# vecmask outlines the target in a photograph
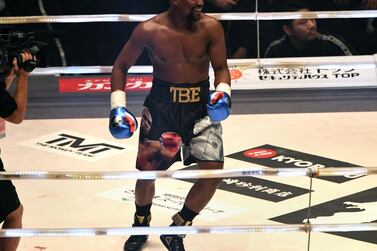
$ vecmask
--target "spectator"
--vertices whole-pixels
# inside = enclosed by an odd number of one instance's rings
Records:
[[[337,19],[327,20],[325,25],[333,34],[338,34],[345,39],[355,46],[355,48],[358,53],[363,55],[372,54],[377,52],[377,18],[349,18],[347,19]],[[377,10],[377,0],[333,0],[331,8],[333,10]]]
[[[374,54],[377,50],[377,30],[376,32],[377,25],[376,18],[335,18],[333,19],[322,19],[318,20],[318,26],[321,31],[325,31],[339,37],[343,38],[353,46],[358,54],[365,55]],[[342,11],[375,10],[377,7],[377,0],[305,0],[310,4],[309,8],[314,11]],[[284,1],[276,0],[280,3],[284,3]]]
[[[315,19],[298,19],[294,20],[287,20],[282,22],[282,30],[284,31],[285,35],[279,39],[271,42],[264,54],[264,57],[304,57],[327,56],[333,56],[352,55],[353,53],[351,49],[340,39],[332,35],[327,35],[319,33],[317,27],[317,23]],[[296,11],[310,11],[305,3],[293,1],[283,7],[285,12]]]

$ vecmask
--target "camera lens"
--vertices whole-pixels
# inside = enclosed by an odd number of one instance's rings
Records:
[[[23,68],[25,71],[30,72],[34,70],[37,65],[39,61],[39,54],[40,50],[38,46],[34,44],[34,45],[29,46],[31,47],[24,48],[20,51],[30,52],[29,53],[36,59],[27,60],[24,62],[22,62],[22,59],[21,52],[17,55],[17,60],[19,63],[19,67]]]

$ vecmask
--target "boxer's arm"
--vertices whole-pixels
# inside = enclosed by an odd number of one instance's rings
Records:
[[[231,100],[230,75],[227,63],[225,43],[224,33],[222,28],[219,22],[216,19],[211,26],[212,26],[209,32],[210,36],[210,40],[209,53],[210,58],[215,77],[214,83],[216,90],[215,92],[209,94],[207,108],[207,112],[210,118],[215,121],[221,121],[227,118],[230,114]]]
[[[209,49],[209,55],[215,78],[214,82],[215,88],[220,83],[226,83],[229,85],[231,84],[231,80],[229,71],[227,63],[226,51],[224,31],[220,23],[216,20],[212,20],[209,29],[209,36],[210,40]]]
[[[126,100],[125,85],[129,68],[133,65],[142,53],[147,43],[148,34],[145,28],[146,23],[139,23],[134,30],[130,38],[127,42],[118,56],[113,66],[111,78],[111,110],[109,118],[109,130],[114,137],[118,139],[123,139],[131,137],[138,127],[137,121],[133,114],[126,109]]]
[[[146,23],[141,23],[136,26],[130,38],[126,43],[116,59],[116,60],[113,66],[111,77],[111,91],[120,90],[124,91],[127,77],[127,72],[140,56],[142,53],[146,45],[148,37],[148,34],[145,27]]]

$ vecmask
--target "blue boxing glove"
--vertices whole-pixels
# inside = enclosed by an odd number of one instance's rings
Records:
[[[131,137],[137,129],[138,125],[137,121],[133,114],[130,113],[126,108],[126,96],[124,91],[117,90],[111,93],[111,109],[109,121],[109,130],[113,137],[119,139],[123,139]]]
[[[210,93],[208,97],[207,112],[210,118],[214,121],[220,121],[224,120],[230,115],[231,109],[231,89],[229,84],[225,83],[219,83],[216,87],[216,88],[215,92]]]

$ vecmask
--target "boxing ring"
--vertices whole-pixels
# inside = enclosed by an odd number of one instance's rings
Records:
[[[0,238],[9,237],[65,237],[128,236],[132,234],[181,234],[198,235],[198,238],[207,238],[201,234],[212,234],[241,235],[253,239],[254,234],[270,235],[274,237],[263,236],[257,247],[269,246],[270,250],[278,250],[279,245],[270,246],[266,242],[271,241],[284,242],[285,238],[292,240],[287,234],[305,233],[294,238],[301,248],[295,249],[292,243],[283,247],[287,250],[323,250],[323,245],[315,246],[311,236],[316,233],[338,233],[356,232],[360,233],[377,232],[377,218],[368,222],[316,223],[316,217],[311,215],[313,209],[319,202],[318,198],[313,202],[317,188],[313,182],[321,178],[336,177],[357,177],[349,181],[363,188],[370,188],[377,173],[377,165],[374,159],[366,161],[369,165],[361,166],[337,165],[333,166],[309,165],[307,161],[297,161],[294,168],[282,164],[278,167],[271,167],[261,164],[245,164],[245,162],[229,161],[230,168],[226,165],[224,170],[181,170],[175,165],[171,171],[150,171],[146,172],[124,171],[103,171],[109,169],[122,170],[124,164],[120,165],[121,156],[116,157],[117,163],[105,162],[106,166],[91,167],[94,163],[85,163],[68,161],[64,164],[82,164],[87,171],[69,171],[70,167],[62,168],[63,157],[59,157],[58,164],[50,160],[49,165],[53,164],[52,170],[44,171],[33,164],[30,170],[16,165],[17,156],[8,156],[5,150],[4,157],[9,159],[7,166],[11,166],[10,171],[0,173],[0,180],[9,179],[16,181],[16,187],[22,187],[22,182],[31,182],[24,187],[32,187],[39,182],[49,182],[49,187],[56,182],[64,182],[65,186],[73,185],[77,190],[79,183],[98,182],[116,183],[120,186],[124,181],[139,179],[162,179],[176,182],[202,178],[225,178],[229,183],[238,178],[242,186],[250,185],[241,182],[241,178],[258,177],[263,178],[268,177],[275,181],[281,179],[288,183],[286,179],[297,177],[297,181],[307,192],[300,197],[300,208],[305,207],[306,220],[299,224],[287,223],[271,224],[273,217],[255,224],[242,218],[237,222],[230,216],[216,223],[201,226],[181,227],[168,227],[154,226],[147,228],[140,227],[136,228],[125,227],[123,222],[110,227],[98,226],[95,222],[91,222],[89,227],[61,227],[57,224],[54,228],[42,221],[42,226],[25,224],[23,229],[0,229]],[[228,60],[232,76],[232,86],[235,91],[277,89],[348,88],[375,88],[377,84],[377,54],[368,56],[324,57],[304,59],[300,58],[268,59],[250,59]],[[343,11],[337,12],[269,13],[234,13],[210,14],[221,20],[275,20],[305,18],[350,18],[377,17],[377,11]],[[47,23],[114,22],[132,22],[147,20],[152,15],[86,15],[78,16],[0,17],[0,24]],[[87,67],[60,67],[38,68],[32,73],[32,77],[68,74],[109,74],[112,66],[89,66]],[[244,120],[266,122],[274,121],[273,117],[263,118],[254,117],[250,120],[235,115],[235,125],[225,121],[225,128],[235,129]],[[31,145],[25,132],[15,136],[6,136],[4,149],[12,140],[21,141],[23,146]],[[35,123],[26,121],[25,130],[30,129],[40,124],[42,130],[50,132],[51,126],[58,126],[58,121],[50,124],[44,129],[44,121],[40,120]],[[129,72],[133,74],[147,75],[152,73],[151,66],[133,66]],[[327,247],[336,247],[336,242],[346,238],[337,236],[334,240],[321,234],[316,243],[325,238]],[[357,246],[358,250],[377,250],[377,244],[365,242]],[[47,248],[38,245],[23,247],[21,242],[19,250],[42,250]],[[131,211],[119,212],[122,207],[118,205],[116,213],[124,214],[124,218],[131,218],[132,207],[127,206]],[[224,138],[225,145],[231,140],[238,141],[233,133],[228,133]],[[133,170],[130,164],[136,152],[133,148],[133,154],[127,157],[127,170]],[[377,147],[373,137],[367,153],[373,153]],[[32,193],[25,190],[25,201],[20,191],[21,200],[27,209],[28,202],[27,195]],[[223,237],[219,236],[213,244],[213,250],[220,250],[215,245],[222,246],[219,242]],[[144,248],[148,250],[161,250],[162,246],[151,245]],[[17,133],[21,129],[11,126],[9,135]],[[292,117],[281,116],[278,120],[288,118],[293,129],[294,120]],[[106,129],[105,120],[101,120],[97,126],[98,131],[101,126]],[[185,238],[186,248],[191,250],[190,239]],[[204,250],[196,241],[193,250]],[[156,223],[167,224],[166,215]],[[143,88],[148,90],[151,83],[145,80]],[[340,121],[346,120],[345,116],[333,114]],[[327,189],[331,187],[322,180],[318,182]],[[361,114],[358,119],[368,120],[368,115]],[[132,139],[128,145],[136,145],[136,139]],[[353,238],[347,245],[358,244]],[[377,117],[376,113],[370,113],[371,120]],[[239,151],[236,146],[232,146],[231,152]],[[328,200],[327,192],[319,192]],[[92,245],[84,250],[96,250]],[[104,187],[108,190],[112,187],[107,183]],[[9,146],[17,151],[20,146]],[[243,128],[242,132],[247,134],[248,128]],[[257,155],[264,147],[253,153]],[[284,207],[289,200],[281,202]],[[228,242],[235,237],[226,237]],[[47,183],[41,185],[48,190]],[[335,127],[330,126],[330,130],[336,131]],[[289,207],[292,212],[298,208]],[[282,238],[273,234],[283,234]],[[326,150],[331,148],[322,145]],[[259,125],[255,128],[264,129]],[[303,114],[304,120],[309,120]],[[228,199],[228,194],[222,194]],[[81,250],[78,245],[75,250]],[[275,205],[278,209],[283,206]],[[105,137],[110,141],[110,136]],[[351,245],[349,250],[354,250]],[[61,126],[69,126],[68,123]],[[255,159],[261,158],[256,155]],[[61,168],[65,171],[58,171]]]

